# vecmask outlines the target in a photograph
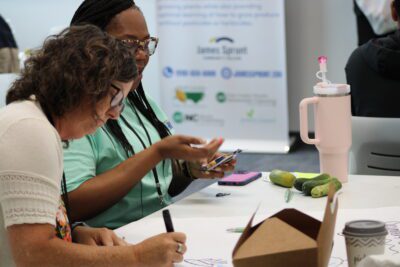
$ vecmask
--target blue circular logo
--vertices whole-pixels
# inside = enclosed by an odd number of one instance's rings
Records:
[[[233,73],[231,69],[227,67],[225,67],[221,69],[221,74],[222,78],[226,79],[230,79],[231,78]]]
[[[174,72],[172,68],[173,67],[168,66],[163,69],[163,73],[164,77],[169,78],[171,78],[172,77]]]

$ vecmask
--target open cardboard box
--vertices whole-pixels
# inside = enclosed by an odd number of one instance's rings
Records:
[[[333,237],[338,207],[337,198],[334,202],[335,189],[331,184],[327,200],[323,221],[321,222],[295,209],[285,209],[268,218],[256,225],[252,227],[253,215],[243,233],[239,239],[233,251],[233,265],[236,267],[298,267],[324,267],[328,266],[329,261],[333,245]]]

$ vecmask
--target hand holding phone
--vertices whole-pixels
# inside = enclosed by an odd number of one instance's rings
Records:
[[[221,165],[229,162],[236,158],[237,154],[241,153],[243,151],[240,149],[238,149],[232,153],[225,154],[213,160],[205,165],[204,165],[199,168],[203,171],[211,171],[215,169],[217,167]]]

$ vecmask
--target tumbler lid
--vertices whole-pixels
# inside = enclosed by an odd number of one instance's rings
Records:
[[[346,84],[342,84],[324,83],[323,82],[316,84],[314,87],[314,94],[322,96],[326,95],[327,96],[342,95],[346,95],[350,93],[350,85]]]
[[[347,236],[364,237],[382,236],[386,236],[388,233],[384,223],[379,221],[369,220],[357,220],[355,221],[351,221],[346,223],[343,231],[343,235]]]

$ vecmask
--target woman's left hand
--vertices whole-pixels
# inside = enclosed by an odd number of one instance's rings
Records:
[[[129,244],[117,236],[113,231],[106,228],[95,228],[83,226],[77,226],[73,231],[72,236],[74,242],[87,245],[98,246],[125,246]]]
[[[222,164],[211,171],[200,171],[200,166],[207,162],[188,162],[189,167],[191,173],[194,178],[202,178],[207,179],[220,178],[224,177],[225,173],[225,172],[229,172],[234,170],[236,163],[236,159],[234,159],[230,161],[230,162]],[[209,162],[225,154],[218,152],[213,155],[213,157],[209,159]]]

